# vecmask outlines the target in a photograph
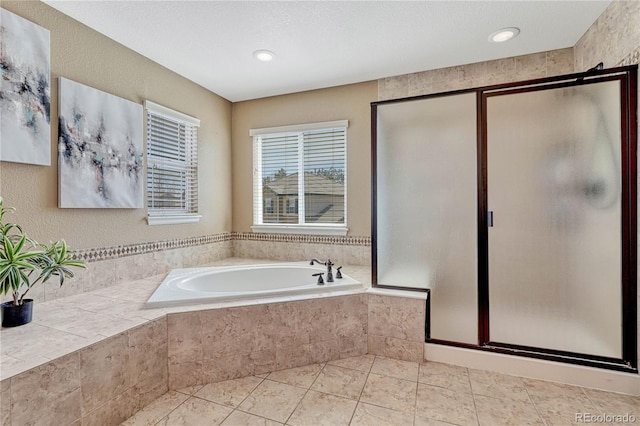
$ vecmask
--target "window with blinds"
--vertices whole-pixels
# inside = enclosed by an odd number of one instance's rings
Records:
[[[145,105],[147,112],[147,203],[149,224],[185,223],[199,220],[198,209],[197,150],[197,130],[199,126],[199,120],[150,102],[146,100]]]
[[[254,188],[253,192],[254,222],[253,230],[257,232],[284,232],[346,234],[347,199],[346,194],[346,145],[347,121],[333,122],[250,130],[254,145]]]

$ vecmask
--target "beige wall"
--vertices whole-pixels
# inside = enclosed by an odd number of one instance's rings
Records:
[[[370,236],[370,101],[409,96],[571,72],[583,69],[603,60],[608,68],[622,61],[638,49],[640,25],[640,3],[631,1],[613,3],[575,46],[575,58],[573,48],[386,78],[381,80],[230,104],[215,94],[139,55],[40,2],[2,2],[2,7],[51,30],[52,112],[52,167],[47,167],[1,162],[0,167],[0,192],[8,204],[19,208],[15,219],[23,224],[32,237],[44,240],[64,238],[75,248],[99,247],[210,234],[232,230],[247,233],[252,223],[252,155],[249,129],[301,123],[345,119],[350,121],[348,137],[348,226],[350,236]],[[145,222],[145,209],[88,210],[58,209],[56,151],[57,129],[57,79],[59,75],[136,102],[149,99],[201,119],[200,138],[200,210],[204,217],[199,224],[149,227]]]
[[[91,248],[212,234],[231,230],[231,164],[230,141],[231,105],[228,101],[96,32],[40,2],[14,2],[2,1],[2,7],[49,30],[51,37],[51,111],[52,121],[51,138],[52,166],[48,167],[4,162],[0,163],[0,192],[6,204],[18,208],[13,220],[20,222],[31,237],[44,241],[65,238],[72,248]],[[61,76],[138,103],[147,99],[201,119],[199,132],[200,182],[199,208],[203,218],[199,224],[152,226],[146,225],[146,209],[57,209],[57,154],[58,80]]]
[[[252,139],[249,135],[249,129],[348,119],[349,123],[347,138],[347,224],[350,236],[370,236],[370,207],[371,199],[370,172],[370,103],[377,99],[377,83],[373,81],[362,83],[234,103],[232,109],[232,153],[233,185],[233,231],[250,232],[252,221]]]

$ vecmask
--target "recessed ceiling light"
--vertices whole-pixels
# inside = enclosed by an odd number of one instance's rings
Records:
[[[488,39],[491,42],[499,43],[507,41],[512,39],[516,37],[520,32],[519,28],[513,27],[504,28],[497,31],[491,34]]]
[[[272,52],[268,50],[256,50],[253,54],[253,56],[257,59],[261,61],[266,62],[273,60],[275,58],[275,54]]]

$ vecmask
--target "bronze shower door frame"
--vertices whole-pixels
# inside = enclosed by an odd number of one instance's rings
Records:
[[[372,287],[417,291],[417,289],[378,283],[377,231],[377,108],[382,105],[467,93],[476,93],[477,133],[477,163],[478,287],[478,344],[471,344],[430,338],[429,330],[429,306],[431,298],[427,299],[426,342],[568,363],[638,373],[637,332],[637,130],[637,97],[638,65],[593,71],[512,83],[371,103],[372,217]],[[621,242],[622,334],[622,355],[620,359],[541,348],[508,344],[492,341],[489,332],[490,317],[489,304],[489,256],[487,182],[487,98],[494,96],[584,85],[615,80],[620,81],[621,131],[621,175],[622,191],[621,214]]]

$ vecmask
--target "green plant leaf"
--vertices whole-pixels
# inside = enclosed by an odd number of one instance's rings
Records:
[[[9,212],[14,212],[13,208],[5,207],[3,200],[0,196],[0,235],[2,242],[0,246],[0,293],[5,294],[12,292],[15,300],[20,303],[31,287],[40,282],[44,283],[54,276],[59,278],[60,286],[64,283],[65,278],[73,277],[73,273],[70,268],[85,268],[86,264],[82,260],[74,259],[64,240],[54,242],[47,246],[38,243],[27,236],[20,225],[13,223],[2,223],[4,215]],[[20,289],[24,290],[20,296]]]

